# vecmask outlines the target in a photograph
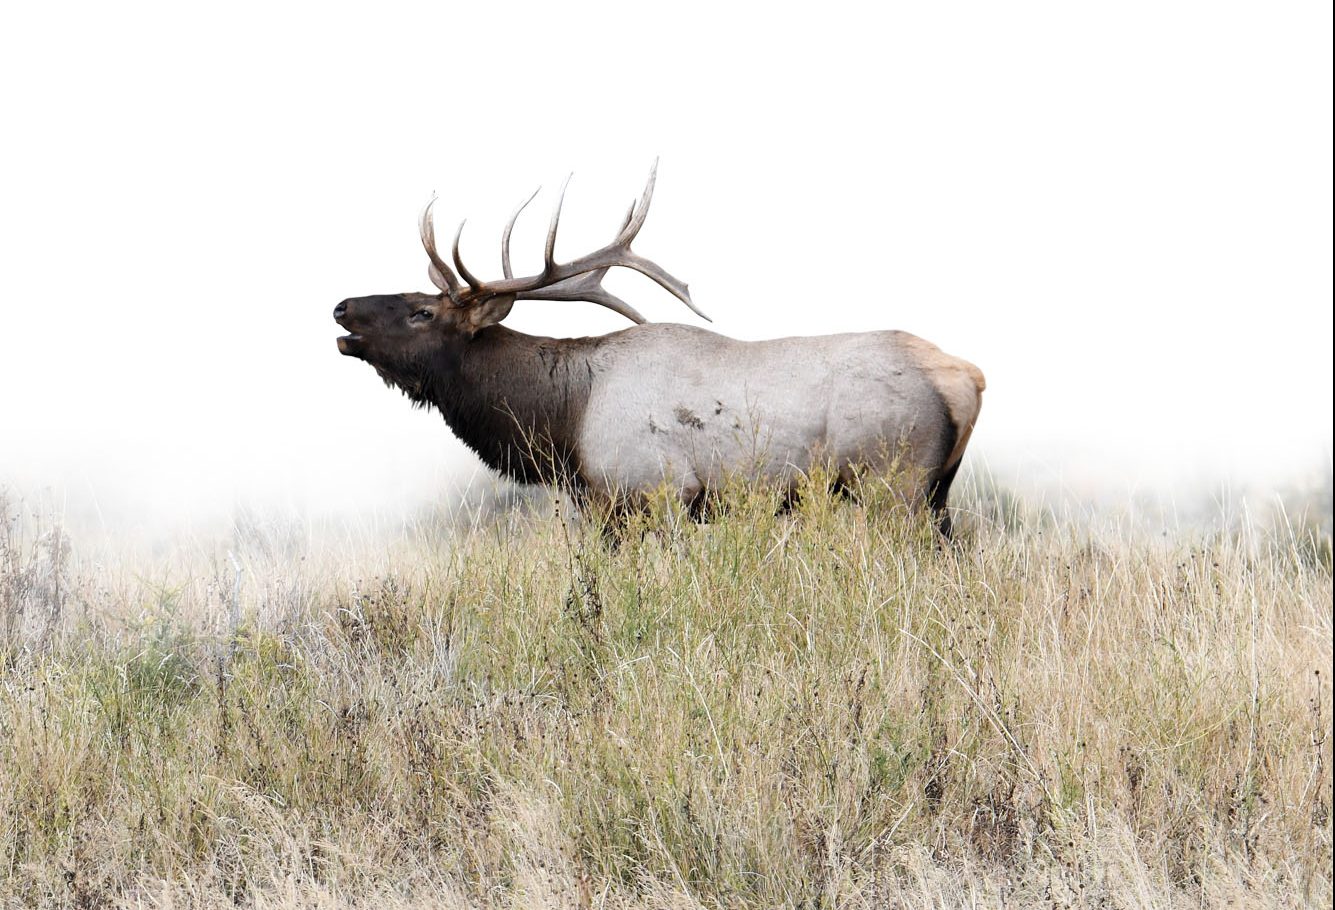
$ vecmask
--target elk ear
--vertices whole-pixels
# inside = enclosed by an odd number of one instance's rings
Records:
[[[509,313],[515,300],[514,295],[504,295],[491,298],[469,309],[467,323],[471,331],[475,333],[488,326],[501,322]]]

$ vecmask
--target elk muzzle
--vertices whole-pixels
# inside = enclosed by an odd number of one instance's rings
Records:
[[[341,354],[358,357],[361,352],[363,339],[361,334],[354,331],[352,333],[338,338],[337,345]],[[333,317],[338,324],[344,328],[353,329],[348,312],[351,299],[344,299],[333,309]]]

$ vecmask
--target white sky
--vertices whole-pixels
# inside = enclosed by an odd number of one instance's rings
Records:
[[[362,363],[337,355],[330,309],[345,296],[429,288],[414,219],[434,190],[442,235],[467,214],[466,257],[478,273],[498,275],[498,232],[515,204],[540,182],[548,187],[514,237],[518,266],[536,266],[552,190],[574,170],[557,256],[578,255],[608,240],[656,155],[662,159],[655,205],[636,249],[685,279],[718,331],[744,338],[902,327],[982,366],[990,385],[971,453],[1013,473],[1108,491],[1159,489],[1198,479],[1272,480],[1328,463],[1331,436],[1332,192],[1330,3],[903,4],[733,8],[725,4],[433,4],[399,5],[10,4],[0,23],[0,189],[0,478],[146,514],[267,502],[368,507],[425,501],[476,467],[437,416],[412,410]],[[621,328],[623,321],[589,304],[521,303],[507,324],[536,333],[578,335]],[[646,279],[624,275],[608,282],[653,320],[692,321],[691,314]]]

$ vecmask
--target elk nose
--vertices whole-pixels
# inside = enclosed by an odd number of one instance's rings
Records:
[[[341,318],[346,314],[348,301],[344,300],[335,307],[333,311],[333,318],[337,320]]]

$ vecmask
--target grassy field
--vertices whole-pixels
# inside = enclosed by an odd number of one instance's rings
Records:
[[[782,517],[766,495],[740,494],[706,527],[661,510],[609,551],[591,526],[521,509],[461,523],[424,521],[394,534],[356,533],[318,541],[302,526],[241,522],[230,536],[133,556],[93,556],[9,503],[0,533],[0,905],[7,907],[1003,907],[1327,906],[1332,902],[1332,584],[1329,531],[1260,520],[1213,532],[1055,515],[990,491],[963,490],[956,545],[944,548],[926,524],[871,488],[864,507],[816,494]]]

